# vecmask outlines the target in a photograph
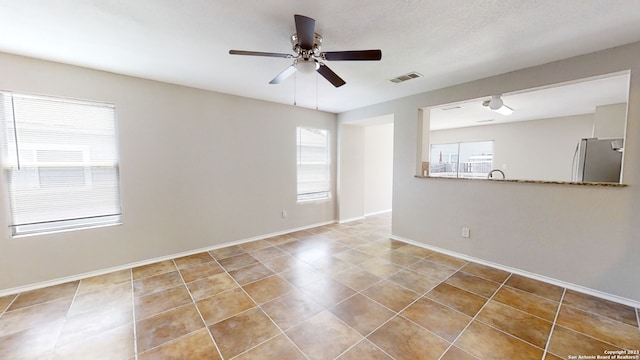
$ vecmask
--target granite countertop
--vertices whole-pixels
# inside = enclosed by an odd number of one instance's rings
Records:
[[[579,186],[613,187],[627,187],[627,184],[614,183],[606,182],[582,182],[560,181],[532,180],[504,179],[484,179],[462,178],[443,177],[427,176],[415,175],[414,177],[418,178],[427,179],[441,179],[452,180],[475,181],[485,181],[498,182],[521,183],[544,184],[574,185]]]

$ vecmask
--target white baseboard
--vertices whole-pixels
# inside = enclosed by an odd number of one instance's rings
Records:
[[[392,209],[388,209],[384,210],[374,212],[364,214],[365,217],[379,215],[379,214],[383,214],[387,213],[392,212]]]
[[[146,265],[158,262],[218,249],[226,247],[264,239],[320,226],[337,223],[335,220],[286,230],[252,237],[211,246],[177,253],[145,260],[79,274],[16,287],[0,290],[0,297],[38,289],[51,286],[57,285],[68,282],[80,280],[91,277],[108,274],[109,273]]]
[[[465,260],[474,262],[523,276],[562,287],[582,293],[590,295],[614,302],[630,306],[636,308],[640,308],[640,302],[630,299],[607,293],[597,290],[541,275],[484,260],[463,254],[433,246],[391,234],[392,239],[408,243],[420,247],[442,253]]]
[[[363,220],[366,218],[363,216],[359,216],[361,217],[357,217],[346,219],[342,219],[337,222],[340,224],[342,224],[355,221]]]

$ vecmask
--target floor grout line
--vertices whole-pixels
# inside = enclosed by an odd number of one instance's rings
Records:
[[[138,356],[137,335],[137,325],[135,308],[135,300],[136,300],[134,283],[133,274],[133,268],[129,269],[130,275],[131,292],[132,300],[132,308],[133,334],[134,352],[134,356],[135,360],[138,360]]]
[[[213,336],[213,335],[209,329],[205,320],[196,302],[194,297],[185,281],[180,269],[174,259],[172,259],[182,283],[190,298],[192,303],[196,310],[203,324],[219,355],[221,359],[224,359],[218,345]],[[212,261],[219,266],[224,270],[220,264],[216,260],[216,259],[207,252],[206,253],[210,256]],[[190,335],[186,334],[182,336]]]

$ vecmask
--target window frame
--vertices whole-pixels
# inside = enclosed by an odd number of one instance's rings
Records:
[[[331,198],[331,133],[328,129],[324,129],[307,126],[296,126],[296,203],[306,203],[326,200]],[[315,163],[315,165],[326,167],[326,179],[322,181],[325,185],[325,188],[321,190],[313,192],[301,192],[300,185],[305,182],[301,182],[301,168],[303,167],[302,158],[302,148],[304,145],[300,141],[302,135],[301,131],[322,132],[326,138],[326,141],[323,146],[318,146],[326,149],[324,155],[327,161],[320,163]],[[314,145],[305,145],[309,147]],[[306,165],[314,165],[310,163]]]
[[[10,234],[13,238],[117,225],[122,224],[122,211],[117,111],[114,104],[104,102],[0,90],[0,122],[0,140],[6,143],[2,147],[2,168],[8,202]],[[25,213],[15,209],[25,205],[24,199],[17,200],[21,193],[20,187],[29,191],[44,193],[49,192],[59,197],[66,192],[70,194],[84,192],[86,196],[76,198],[82,201],[93,200],[92,195],[108,194],[107,199],[98,198],[98,208],[90,204],[80,209],[79,213],[86,209],[85,216],[71,216],[73,211],[66,213],[54,208],[69,205],[72,201],[52,199],[53,205],[48,214],[42,216],[44,220],[34,222],[33,210],[29,210]],[[49,128],[62,127],[67,118],[60,119],[60,113],[90,111],[92,107],[99,108],[97,117],[90,118],[98,124],[105,124],[96,127],[77,125],[78,120],[67,130],[53,130]],[[80,180],[76,183],[64,173],[48,177],[51,183],[47,183],[46,171],[60,169],[78,169],[82,169],[82,177],[76,176]],[[78,153],[79,159],[54,159],[55,155],[47,155],[52,159],[40,159],[40,156],[47,157],[45,151],[58,152]],[[36,115],[46,121],[27,124],[29,117],[33,117],[40,104],[47,110],[54,111],[51,122],[46,112]],[[103,136],[107,141],[90,139],[88,143],[72,143],[78,141],[77,134],[84,136]],[[49,131],[53,131],[51,138],[60,135],[56,140],[39,142],[36,139]],[[32,139],[21,139],[19,135],[23,130],[38,134]],[[17,115],[16,106],[22,107],[20,111],[28,111],[28,115]],[[98,193],[92,193],[94,185],[98,188],[111,188]],[[29,180],[14,182],[17,176],[28,176]],[[103,149],[107,149],[108,158],[100,160]],[[96,147],[92,154],[101,154],[91,161],[91,147]],[[26,100],[22,105],[16,105],[16,99]],[[94,170],[98,177],[98,185],[94,181]],[[41,205],[36,202],[33,209],[39,210]],[[26,217],[31,217],[30,221],[19,221]],[[61,178],[63,182],[56,185],[56,180]],[[55,103],[48,108],[45,102]],[[96,214],[105,209],[110,209],[100,214]],[[56,211],[62,216],[56,217]],[[20,174],[23,169],[28,172]],[[104,123],[103,118],[110,123]]]

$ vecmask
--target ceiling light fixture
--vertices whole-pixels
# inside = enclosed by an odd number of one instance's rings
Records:
[[[500,95],[493,95],[492,97],[491,95],[491,100],[484,101],[482,105],[487,107],[491,110],[498,112],[500,114],[507,116],[512,114],[513,113],[513,109],[504,104],[503,100],[501,99]]]

